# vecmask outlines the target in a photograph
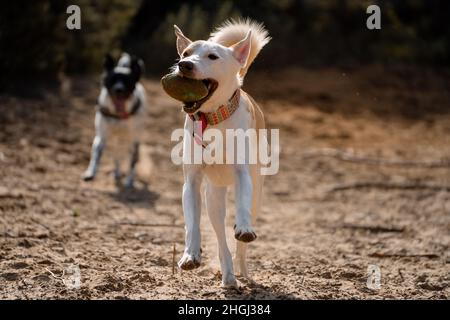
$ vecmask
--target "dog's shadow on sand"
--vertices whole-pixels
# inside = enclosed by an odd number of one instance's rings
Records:
[[[144,208],[153,208],[156,202],[160,197],[160,195],[150,189],[148,183],[139,180],[139,183],[132,187],[116,186],[116,192],[107,192],[107,195],[116,201],[123,203],[127,205],[131,205],[135,207]]]
[[[265,300],[263,299],[272,300],[288,300],[299,299],[291,293],[276,292],[273,288],[258,283],[254,281],[245,281],[242,287],[238,289],[232,288],[224,289],[224,294],[226,299],[233,300],[253,300],[258,299]]]

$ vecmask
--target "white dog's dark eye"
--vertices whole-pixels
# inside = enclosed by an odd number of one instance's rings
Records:
[[[183,54],[183,57],[186,57],[190,55],[189,52],[185,51]]]
[[[214,60],[218,59],[219,57],[217,55],[213,54],[209,54],[208,57],[209,59]]]

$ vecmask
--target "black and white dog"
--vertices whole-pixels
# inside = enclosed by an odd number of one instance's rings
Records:
[[[125,183],[125,187],[133,187],[135,172],[135,167],[138,160],[139,150],[139,136],[142,131],[143,117],[146,107],[146,97],[144,87],[139,83],[144,67],[143,61],[124,52],[116,65],[112,56],[108,54],[105,59],[102,88],[99,96],[95,120],[95,128],[96,134],[92,146],[91,157],[89,165],[83,176],[84,181],[94,180],[100,160],[108,140],[108,152],[111,152],[115,165],[114,175],[117,186],[121,186],[121,164],[125,158],[131,157],[128,172]]]

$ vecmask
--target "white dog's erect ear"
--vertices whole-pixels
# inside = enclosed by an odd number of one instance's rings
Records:
[[[179,28],[178,26],[174,25],[175,34],[177,38],[176,44],[177,46],[177,51],[180,56],[185,49],[187,47],[193,42],[185,36]]]
[[[245,38],[239,42],[235,44],[230,47],[233,51],[233,55],[243,68],[247,63],[247,61],[250,53],[251,47],[251,30],[249,30]]]

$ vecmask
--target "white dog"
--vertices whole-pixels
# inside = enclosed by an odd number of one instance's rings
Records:
[[[239,22],[229,21],[215,31],[207,41],[190,41],[178,27],[174,25],[177,38],[177,49],[180,59],[174,71],[182,76],[204,81],[209,89],[209,95],[200,101],[184,105],[184,110],[187,114],[184,128],[186,132],[202,135],[212,128],[220,130],[225,134],[225,129],[264,129],[263,114],[252,98],[241,89],[243,79],[249,67],[260,51],[270,40],[266,30],[259,24],[248,20]],[[263,179],[259,169],[260,163],[255,164],[245,163],[243,164],[183,164],[185,184],[184,182],[182,200],[186,230],[186,244],[184,253],[178,264],[184,270],[194,269],[200,265],[201,257],[201,238],[200,233],[201,199],[200,189],[203,176],[207,178],[206,195],[206,205],[209,217],[217,237],[222,276],[222,285],[226,287],[237,287],[234,269],[242,276],[247,277],[246,252],[247,243],[256,239],[253,225],[260,207]],[[236,252],[234,264],[227,245],[225,231],[226,200],[227,186],[235,186],[236,210],[235,228]],[[184,154],[190,146],[186,141],[191,137],[185,135],[183,149]],[[197,125],[194,120],[202,122],[199,130]],[[255,145],[247,147],[255,148]]]
[[[105,59],[102,88],[98,100],[97,111],[95,117],[95,137],[92,146],[91,157],[89,165],[83,176],[84,181],[94,180],[103,151],[108,139],[108,147],[115,161],[114,177],[117,185],[121,187],[121,176],[120,167],[122,159],[130,157],[129,170],[125,183],[125,187],[133,187],[135,168],[139,154],[139,139],[142,132],[143,116],[146,109],[146,100],[145,89],[139,82],[144,67],[142,60],[123,53],[116,66],[113,58],[108,54]]]

